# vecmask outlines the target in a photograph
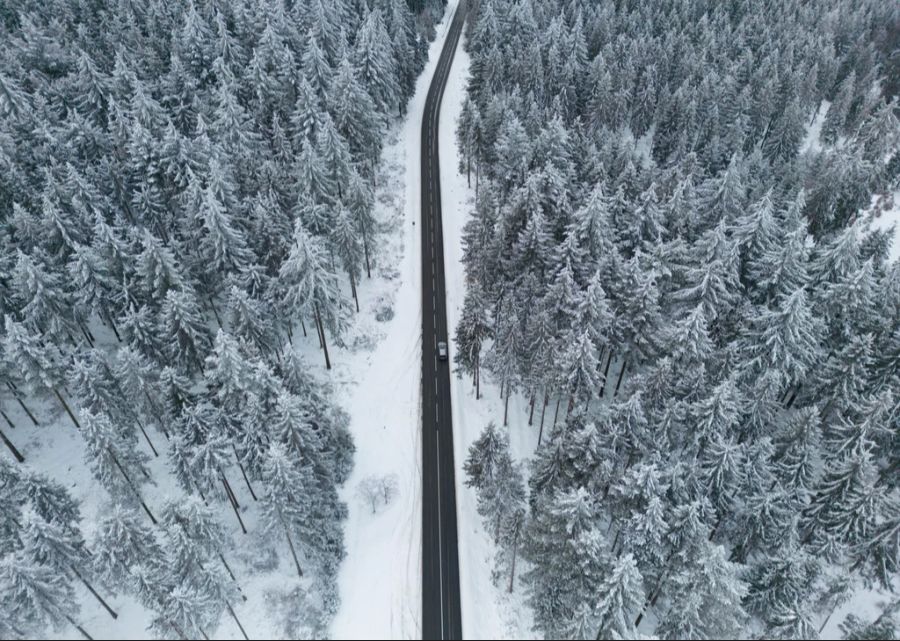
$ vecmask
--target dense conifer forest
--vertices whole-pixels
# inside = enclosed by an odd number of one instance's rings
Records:
[[[882,0],[591,1],[583,0],[479,0],[467,39],[472,72],[457,135],[464,171],[476,192],[475,211],[465,230],[466,298],[457,338],[456,370],[478,389],[483,375],[500,385],[504,399],[522,394],[541,433],[533,460],[523,468],[510,453],[509,434],[523,426],[490,424],[468,452],[466,481],[478,491],[479,510],[498,549],[494,579],[507,590],[522,584],[543,638],[633,638],[638,631],[664,638],[816,638],[833,612],[859,589],[874,588],[889,594],[877,619],[854,613],[841,626],[846,638],[897,638],[900,555],[900,265],[887,259],[892,234],[870,230],[863,209],[900,186],[900,127],[898,123],[898,4]]]
[[[403,113],[425,61],[439,3],[398,0],[112,0],[28,0],[0,4],[0,329],[4,453],[0,468],[0,638],[32,638],[60,628],[88,635],[75,593],[87,587],[95,605],[118,617],[107,601],[111,594],[130,595],[155,615],[146,634],[166,638],[213,637],[222,619],[241,625],[233,607],[242,600],[242,581],[228,562],[248,531],[278,553],[300,581],[288,608],[306,634],[321,638],[337,607],[336,572],[344,553],[343,524],[347,510],[336,491],[351,469],[354,449],[344,413],[293,346],[302,341],[318,343],[324,364],[359,302],[353,301],[379,258],[372,210],[378,165],[386,127]],[[77,430],[85,445],[85,465],[100,484],[100,521],[85,523],[79,505],[65,488],[31,465],[16,444],[19,430],[11,415],[37,424],[52,441],[54,430]],[[172,493],[165,505],[146,498],[152,485]],[[259,507],[255,524],[245,523],[247,500]]]

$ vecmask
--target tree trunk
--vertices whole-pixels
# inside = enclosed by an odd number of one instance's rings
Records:
[[[535,392],[533,391],[530,398],[530,407],[528,423],[529,427],[533,425],[533,419],[535,403]]]
[[[315,303],[315,312],[317,324],[318,324],[322,341],[322,347],[324,351],[324,355],[326,364],[326,369],[329,370],[331,369],[331,365],[329,357],[326,339],[323,324],[322,326],[321,318],[319,310],[318,303]]]
[[[304,337],[307,337],[308,335],[305,325],[305,321],[301,316],[300,320],[303,333]]]
[[[790,397],[785,406],[786,409],[790,409],[795,401],[798,395],[802,388],[802,383],[798,383],[794,389]]]
[[[660,578],[654,590],[646,600],[639,614],[636,618],[634,624],[634,628],[637,628],[640,624],[648,608],[653,606],[659,598],[661,591],[668,576],[669,568],[667,567]],[[670,562],[673,553],[670,553],[666,563]]]
[[[475,364],[476,389],[476,400],[479,400],[480,396],[480,354],[476,355]]]
[[[87,330],[82,323],[78,321],[79,328],[90,347],[93,348],[95,347],[94,343],[91,338],[91,336]]]
[[[89,591],[101,605],[110,615],[113,619],[117,619],[118,615],[97,592],[93,587],[77,570],[73,565],[72,571],[75,575]]]
[[[16,427],[12,422],[6,413],[1,408],[0,410],[0,414],[11,429],[15,430],[17,428]]]
[[[247,641],[249,641],[249,638],[246,633],[241,623],[237,617],[231,605],[226,600],[225,603],[227,609],[230,615],[237,625],[243,637]]]
[[[158,524],[157,520],[144,501],[140,493],[121,464],[113,451],[108,448],[108,450],[115,465],[125,479],[129,487],[134,493],[138,499],[142,507],[154,525]]]
[[[356,308],[356,312],[359,313],[360,309],[359,304],[354,274],[349,273],[351,288],[352,295],[354,299]]]
[[[506,426],[508,425],[508,406],[509,402],[510,394],[509,386],[507,386],[505,401],[504,414],[504,418],[503,425]]]
[[[113,319],[111,315],[105,312],[104,311],[105,318],[106,316],[106,321],[109,326],[113,332],[118,342],[121,343],[122,341],[121,337],[118,331],[117,326]]]
[[[616,397],[620,388],[621,383],[623,379],[624,374],[628,365],[629,357],[626,353],[624,358],[622,367],[620,370],[616,386],[614,392],[614,397]]]
[[[830,608],[830,609],[827,615],[820,626],[818,631],[820,637],[825,627],[837,608],[837,603]]]
[[[242,589],[236,578],[236,577],[230,566],[225,559],[222,553],[218,551],[217,555],[225,569],[237,588],[241,595],[242,600],[246,602],[247,598],[244,594]]]
[[[508,593],[513,593],[517,554],[518,540],[520,529],[520,524],[517,523],[512,546],[512,555],[511,570],[508,588]]]
[[[247,535],[247,530],[240,514],[239,510],[239,506],[236,501],[231,492],[223,473],[221,479],[223,485],[225,489],[227,499],[235,514],[241,528],[243,534]]]
[[[9,382],[7,382],[7,387],[11,390],[12,394],[20,406],[35,426],[40,426],[37,420],[29,409],[24,403],[19,394],[17,389]]]
[[[219,316],[217,308],[213,299],[212,295],[208,295],[207,298],[209,302],[210,306],[219,328],[222,329],[223,327],[221,320]]]
[[[557,401],[554,414],[553,427],[555,428],[557,424],[559,409],[561,401],[561,397],[557,395]]]
[[[154,456],[155,457],[159,457],[159,454],[149,437],[140,419],[135,416],[135,420],[138,425],[140,430],[144,437]]]
[[[302,579],[303,577],[303,572],[300,566],[293,543],[287,526],[284,522],[283,517],[280,517],[282,524],[288,543],[289,547],[298,575]]]
[[[66,412],[76,427],[76,428],[80,430],[81,426],[63,397],[57,389],[53,387],[53,391],[56,396]]]
[[[232,442],[232,447],[235,457],[237,463],[253,500],[255,503],[258,499],[256,496],[248,477],[244,468],[241,462],[235,445]]]
[[[546,409],[549,403],[549,395],[545,390],[543,401],[540,423],[538,443],[537,442],[538,447],[541,443]]]
[[[94,641],[93,637],[85,631],[83,627],[77,623],[68,615],[64,613],[64,618],[74,627],[76,628],[83,637],[89,641]]]
[[[367,275],[368,278],[371,279],[371,275],[370,258],[369,250],[368,231],[366,225],[361,225],[362,229],[364,252]]]
[[[606,363],[603,374],[602,382],[599,395],[602,399],[604,396],[606,383],[608,379],[608,374],[613,356],[613,351],[614,350],[610,349],[608,355]]]
[[[0,429],[0,438],[10,451],[14,457],[19,463],[25,463],[25,458]]]

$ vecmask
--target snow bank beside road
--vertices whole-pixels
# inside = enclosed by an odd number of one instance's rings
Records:
[[[379,328],[386,332],[372,351],[354,353],[341,350],[335,355],[336,385],[337,402],[351,414],[350,428],[356,447],[354,471],[341,493],[349,508],[345,537],[348,552],[339,573],[340,608],[330,629],[335,639],[413,639],[421,636],[421,427],[420,388],[421,360],[421,246],[418,222],[420,218],[420,154],[421,126],[426,96],[457,0],[450,0],[429,51],[429,59],[395,139],[384,151],[383,164],[388,174],[377,193],[381,222],[388,227],[383,237],[388,246],[379,253],[380,266],[372,281],[363,281],[360,293],[373,301],[393,298],[394,318]],[[399,491],[396,501],[376,514],[355,495],[358,483],[370,475],[397,474]],[[375,305],[366,304],[357,327],[357,335],[367,334],[374,324]]]
[[[456,472],[460,577],[463,636],[468,639],[537,639],[531,628],[531,614],[519,585],[512,595],[492,584],[491,573],[494,561],[494,546],[477,513],[475,492],[464,485],[466,477],[462,467],[469,447],[490,420],[502,426],[503,407],[498,388],[489,380],[481,380],[482,399],[476,401],[470,377],[458,378],[454,376],[451,381]],[[460,319],[465,289],[462,255],[462,230],[474,205],[474,188],[468,188],[466,174],[459,174],[459,154],[455,136],[456,123],[463,106],[470,59],[460,44],[451,69],[441,109],[439,141],[448,325],[451,360],[455,352],[455,329]],[[527,404],[520,396],[513,396],[509,409],[510,439],[514,455],[520,459],[532,455],[537,439],[537,429],[527,425]]]

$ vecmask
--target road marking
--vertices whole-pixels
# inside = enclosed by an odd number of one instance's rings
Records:
[[[443,249],[435,244],[435,227],[441,224],[440,199],[440,166],[438,129],[443,96],[459,43],[465,14],[458,11],[460,4],[465,6],[465,0],[460,0],[444,31],[445,43],[439,56],[426,100],[424,127],[431,127],[422,138],[423,154],[426,146],[429,152],[427,178],[432,188],[429,202],[422,202],[422,216],[428,215],[431,229],[431,261],[433,330],[433,340],[436,349],[438,327],[436,306],[437,252]],[[440,639],[447,639],[453,632],[453,621],[454,611],[451,600],[452,596],[444,584],[443,563],[447,550],[443,548],[440,434],[438,427],[440,407],[438,395],[437,355],[435,353],[435,425],[437,477],[438,549],[440,613]],[[423,166],[422,172],[423,178],[427,175]],[[423,241],[427,243],[427,238],[423,233]]]
[[[441,553],[439,556],[439,570],[440,584],[441,606],[441,636],[444,637],[444,600],[443,569],[442,565],[443,561],[442,529],[441,506],[440,473],[440,453],[439,432],[436,431],[435,435],[436,439],[437,470],[438,508],[438,522],[439,550]]]

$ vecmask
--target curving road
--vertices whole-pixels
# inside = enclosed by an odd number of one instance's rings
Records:
[[[423,327],[422,371],[423,407],[423,530],[422,634],[424,639],[462,639],[460,604],[456,501],[454,466],[449,361],[440,361],[437,356],[437,343],[448,338],[441,219],[441,201],[438,140],[440,105],[465,18],[466,1],[460,0],[427,95],[422,125],[421,168]]]

